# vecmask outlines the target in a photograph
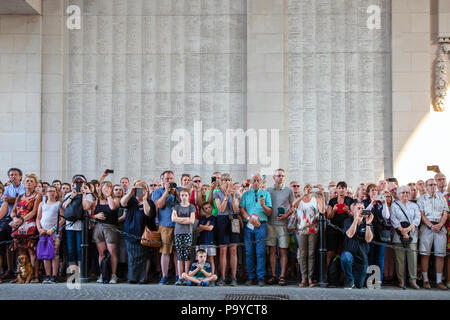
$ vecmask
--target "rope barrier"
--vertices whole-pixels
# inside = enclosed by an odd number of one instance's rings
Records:
[[[300,232],[310,228],[310,226],[306,226],[302,228],[294,230],[290,233],[283,234],[279,236],[271,237],[265,237],[267,238],[251,241],[234,243],[226,245],[201,245],[210,248],[222,248],[226,246],[244,246],[250,244],[255,244],[260,242],[274,239],[278,239],[280,237],[287,237],[291,236],[295,232]],[[176,245],[173,243],[166,243],[161,241],[157,241],[140,237],[120,230],[118,228],[114,228],[107,224],[102,224],[107,228],[113,231],[118,233],[123,236],[133,238],[139,242],[143,240],[147,242],[161,245],[172,246]],[[423,253],[428,253],[424,251],[416,250],[409,248],[405,248],[382,242],[374,241],[369,242],[376,245],[385,246],[393,249],[406,251],[410,251],[415,252],[420,254]],[[327,219],[327,226],[331,227],[339,231],[344,234],[345,233],[340,227],[333,224]],[[0,246],[6,244],[14,243],[14,239],[0,242]],[[40,235],[33,235],[20,239],[38,239]],[[181,248],[195,248],[200,245],[183,245]],[[101,222],[91,218],[88,220],[96,224]],[[434,255],[439,253],[433,251],[429,253]],[[450,254],[450,253],[446,252],[445,253],[446,256]]]

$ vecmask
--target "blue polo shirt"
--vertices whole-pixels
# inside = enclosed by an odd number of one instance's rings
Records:
[[[158,215],[159,225],[161,225],[165,227],[174,227],[175,225],[171,218],[172,216],[172,212],[175,205],[179,203],[175,196],[171,194],[169,194],[169,195],[166,199],[164,207],[159,209],[158,211]],[[157,189],[153,192],[152,197],[153,201],[156,206],[156,201],[161,198],[165,191],[164,187]],[[178,193],[181,189],[181,187],[177,187],[177,188]]]
[[[26,191],[24,186],[21,182],[18,187],[16,187],[12,184],[8,185],[5,189],[2,199],[3,201],[6,197],[7,196],[12,197],[16,197],[20,195],[25,194]],[[8,212],[6,216],[9,217],[10,215],[10,213],[13,207],[13,204],[8,204]]]
[[[259,202],[261,195],[264,197],[266,206],[272,208],[272,205],[270,193],[259,188],[256,193],[256,198],[255,195],[255,191],[256,190],[252,189],[245,192],[240,200],[239,207],[244,207],[249,215],[256,214],[260,218],[259,222],[267,222],[268,218]]]

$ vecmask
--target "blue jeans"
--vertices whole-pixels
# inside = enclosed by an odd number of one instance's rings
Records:
[[[246,266],[249,280],[253,280],[257,276],[257,280],[264,280],[266,273],[266,249],[267,227],[267,223],[261,223],[260,228],[255,228],[251,231],[246,225],[244,228],[244,237],[246,257]],[[255,267],[255,250],[256,249],[256,269]],[[255,268],[257,273],[255,275]]]
[[[81,247],[82,235],[82,231],[77,231],[67,230],[66,233],[67,237],[68,259],[68,264],[71,265],[75,265],[81,261]]]
[[[379,245],[371,243],[369,252],[368,256],[369,260],[369,265],[375,265],[379,266],[381,274],[380,277],[380,281],[384,280],[383,279],[384,267],[384,259],[386,247],[386,244],[382,245]]]
[[[350,281],[354,283],[358,288],[362,288],[364,284],[364,281],[366,277],[367,269],[368,265],[361,264],[354,261],[354,257],[351,253],[347,251],[343,251],[341,255],[341,266],[344,273],[344,277],[346,281]]]

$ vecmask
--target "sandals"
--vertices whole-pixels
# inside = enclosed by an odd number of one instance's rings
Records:
[[[279,280],[278,284],[281,286],[285,286],[287,284],[286,281],[285,277],[280,277]]]
[[[302,281],[301,284],[300,282],[298,286],[301,288],[304,288],[308,286],[308,285],[307,281]]]
[[[276,284],[277,282],[277,278],[274,276],[272,276],[267,282],[267,284],[272,285]],[[281,281],[281,278],[280,279]]]
[[[33,278],[30,283],[40,283],[39,279],[37,278]]]
[[[311,281],[309,283],[309,288],[312,288],[317,286],[317,284]]]

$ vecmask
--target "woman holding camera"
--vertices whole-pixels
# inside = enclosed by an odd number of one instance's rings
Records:
[[[369,260],[369,265],[378,265],[381,272],[380,280],[382,284],[384,269],[384,259],[386,247],[386,239],[381,236],[381,232],[387,232],[381,230],[383,229],[388,230],[387,223],[390,217],[389,210],[386,202],[386,198],[382,196],[378,196],[378,190],[376,184],[369,184],[366,188],[366,199],[362,201],[366,210],[370,210],[373,215],[374,235],[374,240],[377,242],[384,242],[385,244],[378,244],[370,243],[369,247],[370,247],[368,256]],[[388,231],[388,232],[390,236],[390,231]]]
[[[415,251],[410,251],[413,250],[417,250],[418,233],[418,229],[421,219],[421,215],[418,205],[409,200],[410,194],[410,190],[408,186],[403,186],[397,189],[397,196],[399,197],[399,201],[394,201],[391,206],[390,216],[392,225],[396,230],[393,237],[393,242],[396,247],[395,250],[395,264],[397,277],[399,281],[399,287],[406,290],[404,279],[405,281],[404,269],[405,271],[405,257],[407,257],[408,265],[407,265],[409,276],[410,285],[415,289],[419,289],[419,287],[416,283],[417,269],[417,255]],[[403,250],[406,248],[412,250]]]
[[[313,189],[311,184],[306,184],[303,190],[304,194],[299,203],[297,211],[298,227],[297,235],[298,245],[300,249],[300,260],[299,262],[301,270],[302,280],[298,287],[307,287],[309,282],[309,287],[317,286],[313,283],[314,261],[315,249],[318,233],[318,222],[320,213],[325,214],[325,201],[322,195],[318,193],[319,189]]]
[[[130,236],[126,236],[126,243],[128,255],[128,282],[133,284],[137,283],[141,284],[145,284],[147,258],[149,254],[148,247],[141,245],[139,238],[143,235],[146,224],[152,232],[157,230],[155,222],[156,212],[155,204],[149,198],[149,189],[146,183],[142,180],[136,180],[129,193],[124,196],[120,201],[121,206],[127,209],[124,227],[124,232],[138,237],[137,239]]]
[[[96,244],[98,251],[98,256],[99,265],[101,265],[101,261],[105,258],[105,250],[109,251],[111,259],[111,272],[112,272],[110,284],[116,284],[118,279],[116,275],[118,259],[116,250],[119,240],[119,236],[115,229],[117,229],[118,223],[118,210],[120,206],[120,198],[116,198],[113,192],[113,186],[111,182],[106,181],[101,183],[99,198],[96,203],[95,209],[93,215],[93,217],[96,221],[93,234],[93,240]],[[102,276],[101,274],[97,281],[99,284],[103,282]]]
[[[230,174],[225,173],[221,175],[220,190],[214,193],[214,200],[218,209],[217,221],[215,226],[217,238],[217,244],[220,245],[220,265],[221,277],[218,282],[219,287],[225,284],[227,261],[227,252],[229,246],[230,261],[230,265],[232,276],[231,286],[236,286],[237,284],[236,274],[237,268],[237,248],[235,244],[239,242],[240,238],[238,229],[238,233],[233,232],[232,224],[232,220],[239,221],[237,213],[239,212],[239,197],[235,194]]]
[[[82,197],[82,211],[90,211],[94,203],[94,197],[90,194],[90,190],[86,183],[87,183],[86,178],[82,175],[75,175],[73,178],[72,188],[71,192],[66,195],[61,208],[62,212],[61,215],[64,215],[64,212],[69,205],[71,205],[76,197]],[[68,260],[69,268],[71,265],[75,265],[81,266],[81,249],[82,227],[82,220],[72,222],[66,221],[67,250],[68,252]]]

